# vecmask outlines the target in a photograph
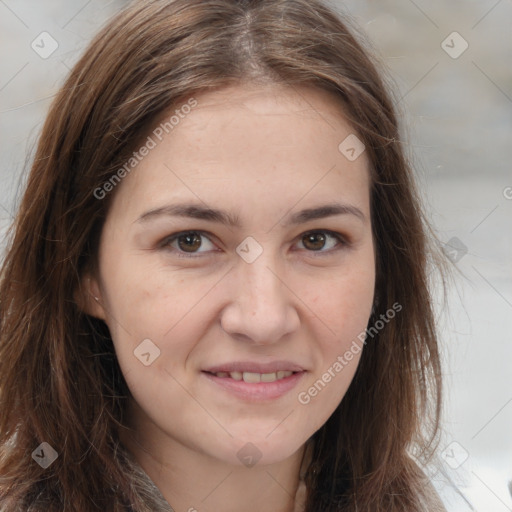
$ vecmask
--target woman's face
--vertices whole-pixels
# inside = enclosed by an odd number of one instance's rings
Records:
[[[291,456],[324,424],[345,395],[361,356],[361,334],[367,326],[373,300],[375,267],[370,214],[368,161],[353,136],[340,145],[353,131],[327,92],[311,89],[245,85],[196,96],[191,108],[177,106],[166,118],[168,131],[157,127],[146,142],[148,150],[137,150],[140,161],[117,186],[101,237],[98,273],[89,280],[90,293],[98,297],[88,311],[107,322],[122,371],[133,396],[131,421],[146,449],[158,458],[170,447],[185,448],[231,464],[273,463]]]

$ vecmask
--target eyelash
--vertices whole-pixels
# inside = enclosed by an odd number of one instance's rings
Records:
[[[191,230],[187,231],[183,231],[175,233],[167,237],[161,242],[160,247],[171,250],[171,252],[175,252],[178,257],[183,258],[194,258],[205,257],[204,254],[208,256],[208,252],[201,253],[201,252],[189,253],[170,247],[171,244],[181,236],[189,234],[195,234],[206,237],[213,244],[211,240],[211,236],[208,232],[197,230]],[[338,241],[339,248],[330,249],[326,251],[322,250],[315,251],[304,249],[315,257],[327,254],[330,254],[342,248],[351,245],[342,234],[329,230],[312,230],[303,233],[299,237],[300,242],[306,235],[315,234],[325,234],[334,238]]]

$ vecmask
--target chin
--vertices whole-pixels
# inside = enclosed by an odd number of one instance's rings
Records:
[[[217,455],[227,463],[233,465],[250,467],[276,464],[289,458],[301,448],[306,440],[300,440],[294,441],[288,437],[287,439],[277,435],[273,437],[268,432],[264,435],[252,435],[248,433],[247,436],[241,436],[231,440],[232,441],[230,449],[225,449]]]

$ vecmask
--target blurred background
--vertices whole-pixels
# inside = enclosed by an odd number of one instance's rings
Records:
[[[512,480],[512,65],[512,0],[348,0],[330,0],[330,4],[345,14],[387,70],[388,79],[396,91],[397,104],[403,116],[403,135],[413,162],[426,208],[446,253],[460,273],[450,285],[446,303],[440,292],[436,298],[443,353],[446,398],[439,466],[427,468],[449,512],[483,511],[488,512],[512,511],[512,500],[508,482]],[[0,0],[0,238],[3,252],[3,236],[15,210],[42,123],[53,96],[87,44],[103,23],[128,2],[119,0]]]

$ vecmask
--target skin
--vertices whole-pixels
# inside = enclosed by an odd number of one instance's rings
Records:
[[[360,358],[360,351],[306,404],[299,403],[298,394],[307,390],[342,356],[366,327],[372,307],[375,281],[375,260],[370,217],[369,172],[366,154],[350,162],[337,147],[353,131],[328,92],[314,89],[245,84],[195,96],[198,103],[118,186],[100,240],[97,272],[83,277],[87,295],[84,299],[86,312],[104,320],[110,329],[120,365],[132,395],[128,428],[119,434],[175,511],[292,511],[301,460],[307,440],[324,424],[345,395]],[[232,395],[204,377],[202,370],[214,364],[236,361],[270,361],[275,359],[293,361],[306,370],[296,387],[277,399],[251,402]],[[230,227],[214,221],[161,215],[138,221],[146,211],[185,200],[225,210],[239,217],[240,227]],[[350,213],[284,226],[290,214],[332,202],[346,203],[362,211],[363,219]],[[185,241],[164,243],[169,236],[187,230],[205,231],[191,258]],[[248,235],[254,238],[264,251],[251,263],[245,262],[235,250]],[[146,367],[133,352],[147,338],[159,348],[161,354]],[[244,466],[236,453],[250,441],[261,457],[254,467]],[[313,230],[330,230],[342,235],[345,244],[323,231],[326,239],[310,243],[304,235]]]

